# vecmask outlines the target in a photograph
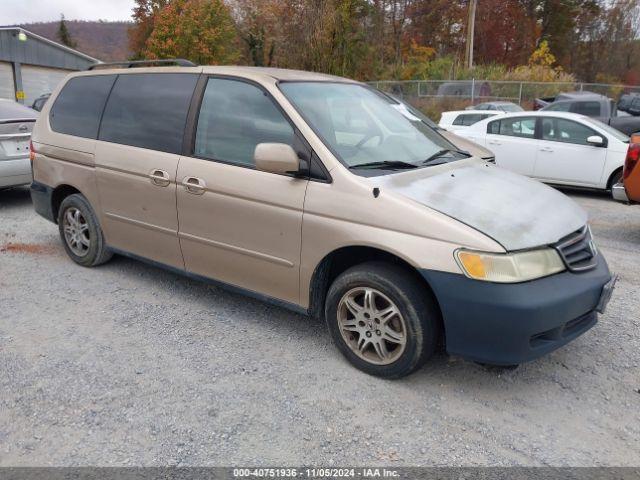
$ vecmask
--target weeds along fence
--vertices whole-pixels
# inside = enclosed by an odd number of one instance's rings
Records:
[[[520,105],[526,110],[533,109],[534,98],[551,97],[563,92],[576,91],[588,91],[604,95],[616,100],[624,93],[640,92],[640,86],[632,86],[616,84],[557,82],[496,81],[472,79],[470,80],[419,80],[397,81],[379,81],[369,82],[370,85],[404,100],[421,110],[433,119],[437,121],[443,111],[464,109],[468,106],[489,101],[510,101]]]

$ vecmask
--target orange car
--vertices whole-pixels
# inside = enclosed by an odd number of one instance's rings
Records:
[[[623,172],[623,182],[613,186],[613,196],[616,200],[635,203],[640,203],[640,167],[637,166],[640,161],[640,143],[630,143],[625,162]]]

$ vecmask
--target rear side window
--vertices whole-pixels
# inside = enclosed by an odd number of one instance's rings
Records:
[[[453,125],[470,126],[493,115],[491,114],[462,114],[457,116],[455,120],[453,121]]]
[[[101,117],[105,103],[116,77],[115,75],[98,75],[72,78],[67,82],[56,99],[49,116],[52,130],[56,132],[85,138],[96,139]]]
[[[487,129],[487,133],[492,134],[499,134],[500,126],[500,120],[498,120],[488,123]]]
[[[190,101],[198,78],[196,74],[168,73],[164,74],[130,74],[120,75],[116,81],[106,106],[100,130],[99,140],[177,154],[181,153],[185,125]]]
[[[597,117],[601,116],[601,106],[599,102],[587,101],[589,102],[575,102],[572,106],[571,111],[574,113],[592,117]]]
[[[536,119],[533,117],[517,117],[504,119],[490,123],[488,127],[488,133],[525,138],[534,138],[535,132]]]

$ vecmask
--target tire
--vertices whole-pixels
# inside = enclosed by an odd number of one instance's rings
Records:
[[[328,328],[333,341],[344,356],[357,368],[371,375],[391,379],[401,378],[420,368],[435,352],[441,333],[441,318],[439,310],[430,294],[410,272],[403,268],[389,263],[379,262],[368,262],[350,268],[337,277],[329,289],[325,305],[325,316]]]
[[[107,247],[104,240],[104,236],[96,216],[88,201],[80,194],[72,194],[62,200],[58,213],[58,223],[60,235],[64,248],[71,259],[78,264],[87,267],[93,267],[104,263],[111,259],[113,254]]]
[[[612,187],[618,183],[622,182],[623,176],[623,170],[621,169],[612,174],[608,182],[607,186],[607,190],[612,191]]]

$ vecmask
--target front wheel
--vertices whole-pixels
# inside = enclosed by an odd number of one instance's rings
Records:
[[[351,268],[338,276],[329,289],[325,306],[325,316],[332,339],[344,356],[357,368],[369,374],[387,378],[399,378],[407,375],[419,368],[434,352],[440,336],[440,314],[424,285],[408,271],[396,265],[378,262],[368,262]]]

